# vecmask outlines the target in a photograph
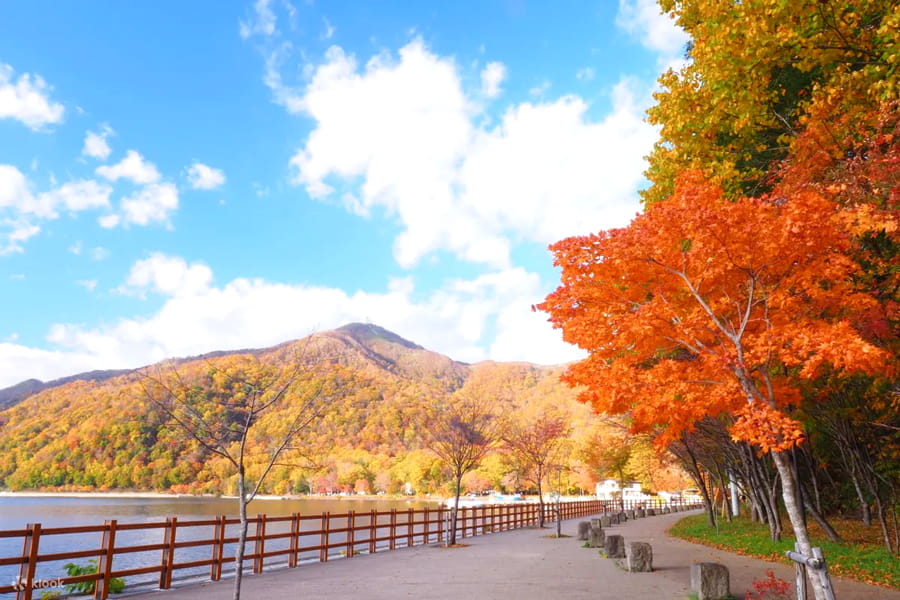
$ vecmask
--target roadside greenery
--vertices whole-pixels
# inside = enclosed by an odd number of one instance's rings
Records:
[[[827,559],[829,572],[833,575],[850,578],[861,582],[900,589],[900,562],[882,546],[877,526],[865,526],[858,521],[834,519],[832,523],[846,541],[842,543],[831,542],[815,524],[809,524],[813,545],[821,547]],[[774,562],[789,562],[784,552],[793,549],[793,542],[789,535],[779,541],[771,540],[767,525],[743,517],[735,518],[730,522],[720,521],[717,530],[708,526],[705,515],[693,515],[680,520],[668,532],[676,537],[748,556],[752,556]]]

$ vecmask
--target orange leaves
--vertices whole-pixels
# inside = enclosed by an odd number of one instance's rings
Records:
[[[737,419],[730,429],[734,441],[744,441],[757,446],[763,452],[779,452],[789,449],[803,440],[803,433],[801,424],[797,421],[776,410],[765,404],[755,402],[747,404],[736,413]]]
[[[863,340],[850,324],[852,317],[874,306],[872,298],[852,286],[860,267],[847,257],[852,243],[842,224],[843,213],[834,202],[807,188],[758,199],[726,200],[720,187],[706,182],[696,171],[683,174],[672,197],[649,208],[626,228],[564,240],[551,247],[562,270],[562,285],[539,306],[568,341],[590,352],[590,357],[569,367],[565,381],[588,389],[581,397],[602,412],[630,413],[635,430],[667,430],[663,437],[674,437],[704,416],[745,411],[748,399],[754,412],[745,413],[735,434],[750,440],[756,427],[760,443],[776,450],[799,439],[778,409],[798,402],[797,380],[815,377],[825,364],[837,370],[875,372],[886,364],[886,354]]]

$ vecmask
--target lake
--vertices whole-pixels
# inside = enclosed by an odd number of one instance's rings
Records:
[[[236,516],[238,511],[237,499],[202,497],[130,497],[112,496],[76,497],[49,495],[34,496],[0,495],[0,530],[22,529],[29,523],[40,523],[43,528],[94,525],[102,525],[105,520],[115,519],[120,523],[140,523],[164,521],[168,517],[178,517],[179,521],[206,519],[221,515]],[[293,499],[255,499],[248,507],[248,515],[265,514],[272,516],[290,515],[295,512],[306,514],[361,512],[376,510],[437,508],[436,502],[419,499],[329,497]],[[65,536],[50,536],[43,538],[39,548],[42,554],[100,547],[100,533]],[[161,543],[162,530],[144,530],[137,532],[123,532],[117,539],[117,546]],[[119,569],[159,563],[159,551],[116,556],[114,567]],[[21,538],[0,538],[0,558],[21,555]],[[41,563],[35,579],[52,579],[63,575],[62,561],[55,563]],[[151,574],[127,578],[127,590],[153,585],[158,576]],[[0,566],[0,580],[3,584],[12,583],[18,574],[18,566]],[[194,557],[187,551],[178,561],[209,558],[209,548],[201,548]],[[209,568],[199,568],[193,576],[202,576]],[[196,536],[209,537],[208,533],[197,531]],[[233,548],[226,547],[226,555],[233,554]]]

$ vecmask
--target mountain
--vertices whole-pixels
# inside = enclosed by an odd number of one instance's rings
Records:
[[[333,410],[313,423],[301,440],[307,453],[302,464],[290,462],[278,467],[267,480],[266,492],[274,493],[310,490],[396,490],[409,481],[419,490],[437,491],[444,483],[441,464],[422,445],[429,410],[459,393],[476,394],[495,403],[497,412],[509,418],[532,415],[549,408],[563,415],[573,426],[573,466],[609,427],[575,399],[575,392],[558,381],[563,368],[519,363],[462,363],[426,349],[376,325],[355,323],[269,348],[209,353],[202,356],[176,359],[130,371],[97,371],[44,383],[32,379],[2,391],[10,406],[0,411],[0,487],[11,489],[132,489],[216,493],[233,493],[233,471],[229,463],[195,443],[148,398],[148,383],[155,376],[177,373],[180,380],[201,390],[219,373],[252,360],[261,369],[289,369],[295,364],[307,365],[311,386],[333,386],[341,392],[331,400]],[[247,451],[263,456],[292,414],[289,403],[258,419]],[[485,487],[500,487],[510,468],[499,456],[486,461],[478,476]],[[252,478],[262,466],[252,460],[249,473]],[[231,419],[227,410],[215,419]]]
[[[7,388],[0,389],[0,411],[13,406],[33,395],[45,390],[64,385],[76,381],[103,381],[130,372],[130,370],[97,370],[56,379],[46,383],[36,379],[29,379]]]

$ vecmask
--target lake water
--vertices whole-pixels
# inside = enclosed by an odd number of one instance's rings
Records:
[[[29,523],[40,523],[42,528],[99,525],[105,521],[115,519],[120,523],[142,523],[163,521],[168,517],[177,517],[179,521],[210,519],[221,515],[236,516],[238,511],[236,499],[177,497],[132,498],[104,496],[86,498],[54,496],[22,496],[0,495],[0,530],[22,529]],[[351,497],[287,499],[255,499],[248,507],[248,515],[284,516],[296,513],[318,515],[326,511],[337,514],[355,511],[361,513],[376,510],[436,508],[438,503],[421,500],[385,499],[363,499]],[[40,554],[97,548],[101,545],[99,532],[66,536],[46,536],[40,543]],[[122,532],[117,535],[117,546],[162,543],[163,529]],[[159,564],[159,550],[150,552],[118,555],[113,566],[119,569]],[[0,558],[20,556],[22,551],[22,538],[0,538]],[[65,561],[39,564],[36,580],[48,580],[64,575],[62,565]],[[176,562],[209,558],[209,547],[195,549],[184,549],[176,552]],[[127,590],[154,586],[158,576],[151,574],[126,579]],[[195,528],[199,531],[179,530],[178,540],[210,538],[211,528]],[[18,574],[18,566],[0,566],[0,586],[12,583]],[[207,566],[192,572],[177,572],[178,577],[202,577],[209,572]],[[225,547],[225,556],[233,555],[233,545]],[[229,527],[228,536],[236,535],[236,528]],[[13,594],[0,594],[0,598],[12,598]],[[87,559],[73,561],[86,564]]]

